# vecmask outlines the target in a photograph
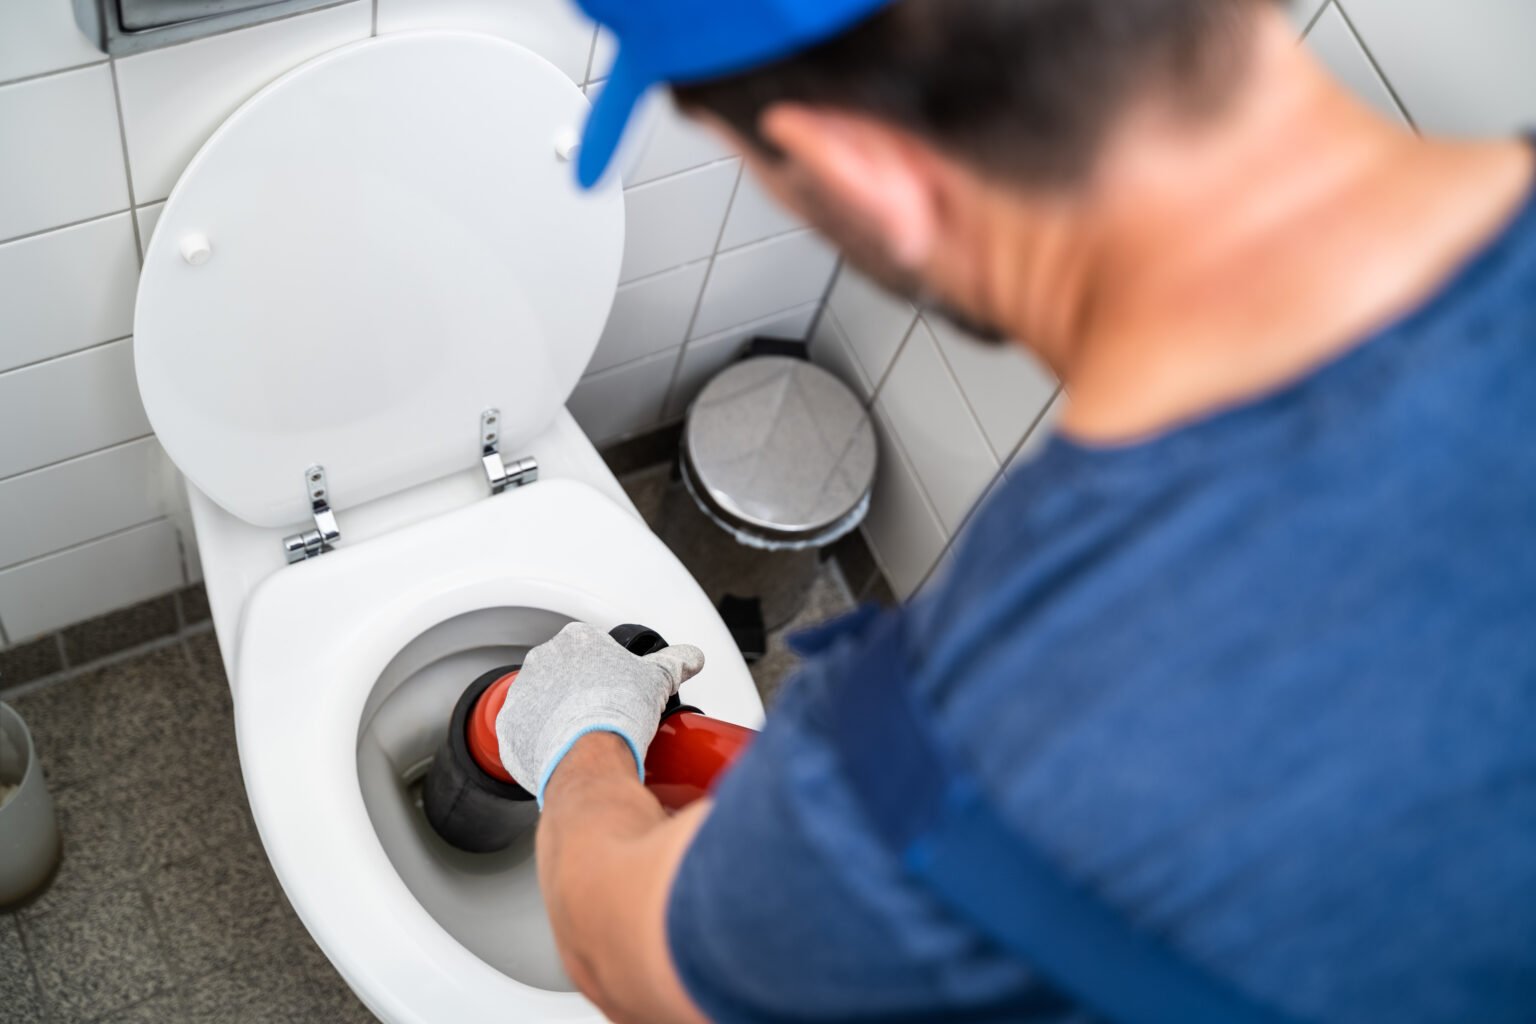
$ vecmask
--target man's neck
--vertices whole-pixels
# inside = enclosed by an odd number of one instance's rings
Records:
[[[1242,95],[1219,114],[1190,128],[1152,117],[1135,118],[1116,135],[1087,194],[1069,203],[1029,203],[1027,244],[1009,251],[1006,228],[991,230],[981,302],[1062,376],[1071,400],[1061,428],[1087,443],[1114,444],[1142,439],[1269,391],[1326,362],[1422,300],[1505,222],[1531,186],[1532,155],[1516,143],[1460,145],[1424,141],[1366,109],[1336,85],[1290,37],[1289,25],[1277,15],[1262,25]]]

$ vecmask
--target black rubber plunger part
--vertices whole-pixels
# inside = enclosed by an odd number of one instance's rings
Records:
[[[474,760],[468,749],[468,721],[480,698],[497,681],[520,667],[509,666],[484,673],[464,692],[454,709],[446,736],[423,781],[423,809],[433,830],[452,846],[470,853],[494,853],[507,848],[526,831],[538,812],[531,806],[535,798],[520,786],[489,776]],[[644,657],[669,645],[658,633],[646,627],[630,624],[617,627],[609,634],[631,653]],[[675,696],[667,709],[669,714],[678,709]]]
[[[473,853],[491,853],[505,849],[524,833],[533,814],[529,807],[534,797],[521,787],[490,776],[475,763],[468,749],[468,720],[479,699],[495,682],[518,668],[510,666],[484,673],[461,697],[454,708],[447,734],[426,775],[423,790],[423,807],[429,822],[438,835],[456,848]]]

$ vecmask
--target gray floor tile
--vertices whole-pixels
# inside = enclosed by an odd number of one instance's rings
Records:
[[[672,480],[668,467],[663,466],[639,472],[620,481],[648,523],[691,572],[714,603],[728,593],[743,597],[756,597],[762,600],[765,621],[769,629],[778,628],[797,614],[819,569],[816,552],[766,552],[741,545],[700,511],[681,482]]]
[[[150,641],[176,633],[179,628],[175,595],[169,594],[66,628],[63,632],[65,651],[71,665],[81,665]]]
[[[104,776],[151,779],[162,770],[185,762],[184,745],[198,720],[195,713],[208,707],[206,689],[194,680],[191,665],[182,646],[177,643],[19,698],[14,705],[31,726],[39,755],[51,785],[57,789]]]
[[[169,974],[145,897],[136,884],[96,892],[59,905],[45,915],[23,918],[21,924],[51,1020],[57,1024],[85,1022],[125,1008],[168,990]]]
[[[123,813],[107,782],[97,781],[65,788],[53,794],[63,848],[62,860],[50,886],[21,911],[23,917],[37,917],[64,905],[77,904],[100,890],[128,885],[139,877],[145,865],[145,854],[139,842],[139,830]]]
[[[110,1014],[97,1020],[92,1024],[179,1024],[186,1016],[179,994],[173,992],[151,998]]]
[[[160,786],[119,786],[114,798],[135,829],[146,867],[153,870],[207,851],[216,852],[250,843],[255,835],[244,790],[233,766],[216,764],[180,775],[167,776]]]
[[[31,962],[24,948],[16,919],[0,916],[0,1006],[7,1021],[25,1022],[42,1020],[44,1015],[42,997],[35,978]]]
[[[646,522],[654,530],[659,521],[667,491],[671,485],[669,466],[661,465],[644,470],[623,478],[620,483]]]
[[[376,1020],[346,984],[284,900],[285,929],[279,941],[290,964],[296,962],[303,977],[306,1004],[316,1020],[334,1021],[340,1024],[371,1024]]]
[[[181,606],[183,621],[187,626],[207,621],[211,616],[206,589],[203,584],[199,583],[180,591],[177,596]]]
[[[185,1024],[292,1024],[325,1019],[309,1014],[302,979],[296,976],[252,970],[244,967],[213,972],[191,981],[181,993]]]
[[[771,705],[783,684],[791,677],[798,666],[799,660],[788,647],[787,638],[797,632],[820,624],[852,610],[854,605],[840,572],[832,562],[823,566],[807,596],[803,607],[790,623],[770,635],[767,654],[752,666],[752,673],[765,702]]]
[[[53,791],[88,780],[101,767],[91,751],[91,740],[80,723],[80,712],[93,701],[103,682],[94,675],[54,685],[9,702],[27,723],[48,784]]]
[[[255,838],[238,845],[202,853],[188,859],[159,868],[149,874],[147,884],[153,910],[162,928],[172,969],[178,978],[187,979],[259,958],[280,944],[284,929],[283,912],[274,877]]]
[[[52,634],[37,640],[0,650],[0,691],[62,670],[63,665],[57,640]]]
[[[184,644],[193,665],[194,683],[204,695],[219,706],[232,712],[232,695],[225,673],[223,660],[217,637],[213,632],[209,631],[188,637]]]

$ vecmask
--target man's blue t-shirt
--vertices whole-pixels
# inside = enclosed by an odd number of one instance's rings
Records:
[[[1365,1024],[1536,1022],[1536,198],[1502,234],[1423,307],[1303,380],[1263,398],[1140,445],[1097,450],[1057,437],[977,514],[945,576],[904,611],[919,649],[937,658],[958,622],[991,621],[991,641],[919,696],[941,739],[980,778],[1003,816],[1063,869],[1129,918],[1254,999],[1304,1020]],[[913,884],[869,829],[829,747],[828,694],[848,673],[846,649],[808,664],[789,686],[760,740],[721,785],[716,808],[683,861],[668,907],[669,943],[687,990],[718,1021],[1054,1021],[1084,1019],[1039,977]]]

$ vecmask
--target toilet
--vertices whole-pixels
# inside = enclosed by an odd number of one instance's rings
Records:
[[[241,766],[260,839],[290,902],[323,951],[370,1010],[385,1022],[602,1019],[562,972],[536,882],[531,836],[498,855],[462,854],[432,834],[419,809],[419,783],[460,692],[483,671],[513,663],[568,622],[640,623],[704,649],[709,663],[682,696],[715,717],[757,728],[763,707],[731,636],[702,590],[640,517],[564,405],[593,353],[615,296],[625,229],[620,186],[580,193],[571,164],[588,104],[578,88],[542,58],[507,41],[462,32],[390,35],[337,50],[295,70],[248,101],[207,141],[170,195],[146,254],[133,340],[141,398],[163,447],[184,474],[215,627],[232,691]]]

